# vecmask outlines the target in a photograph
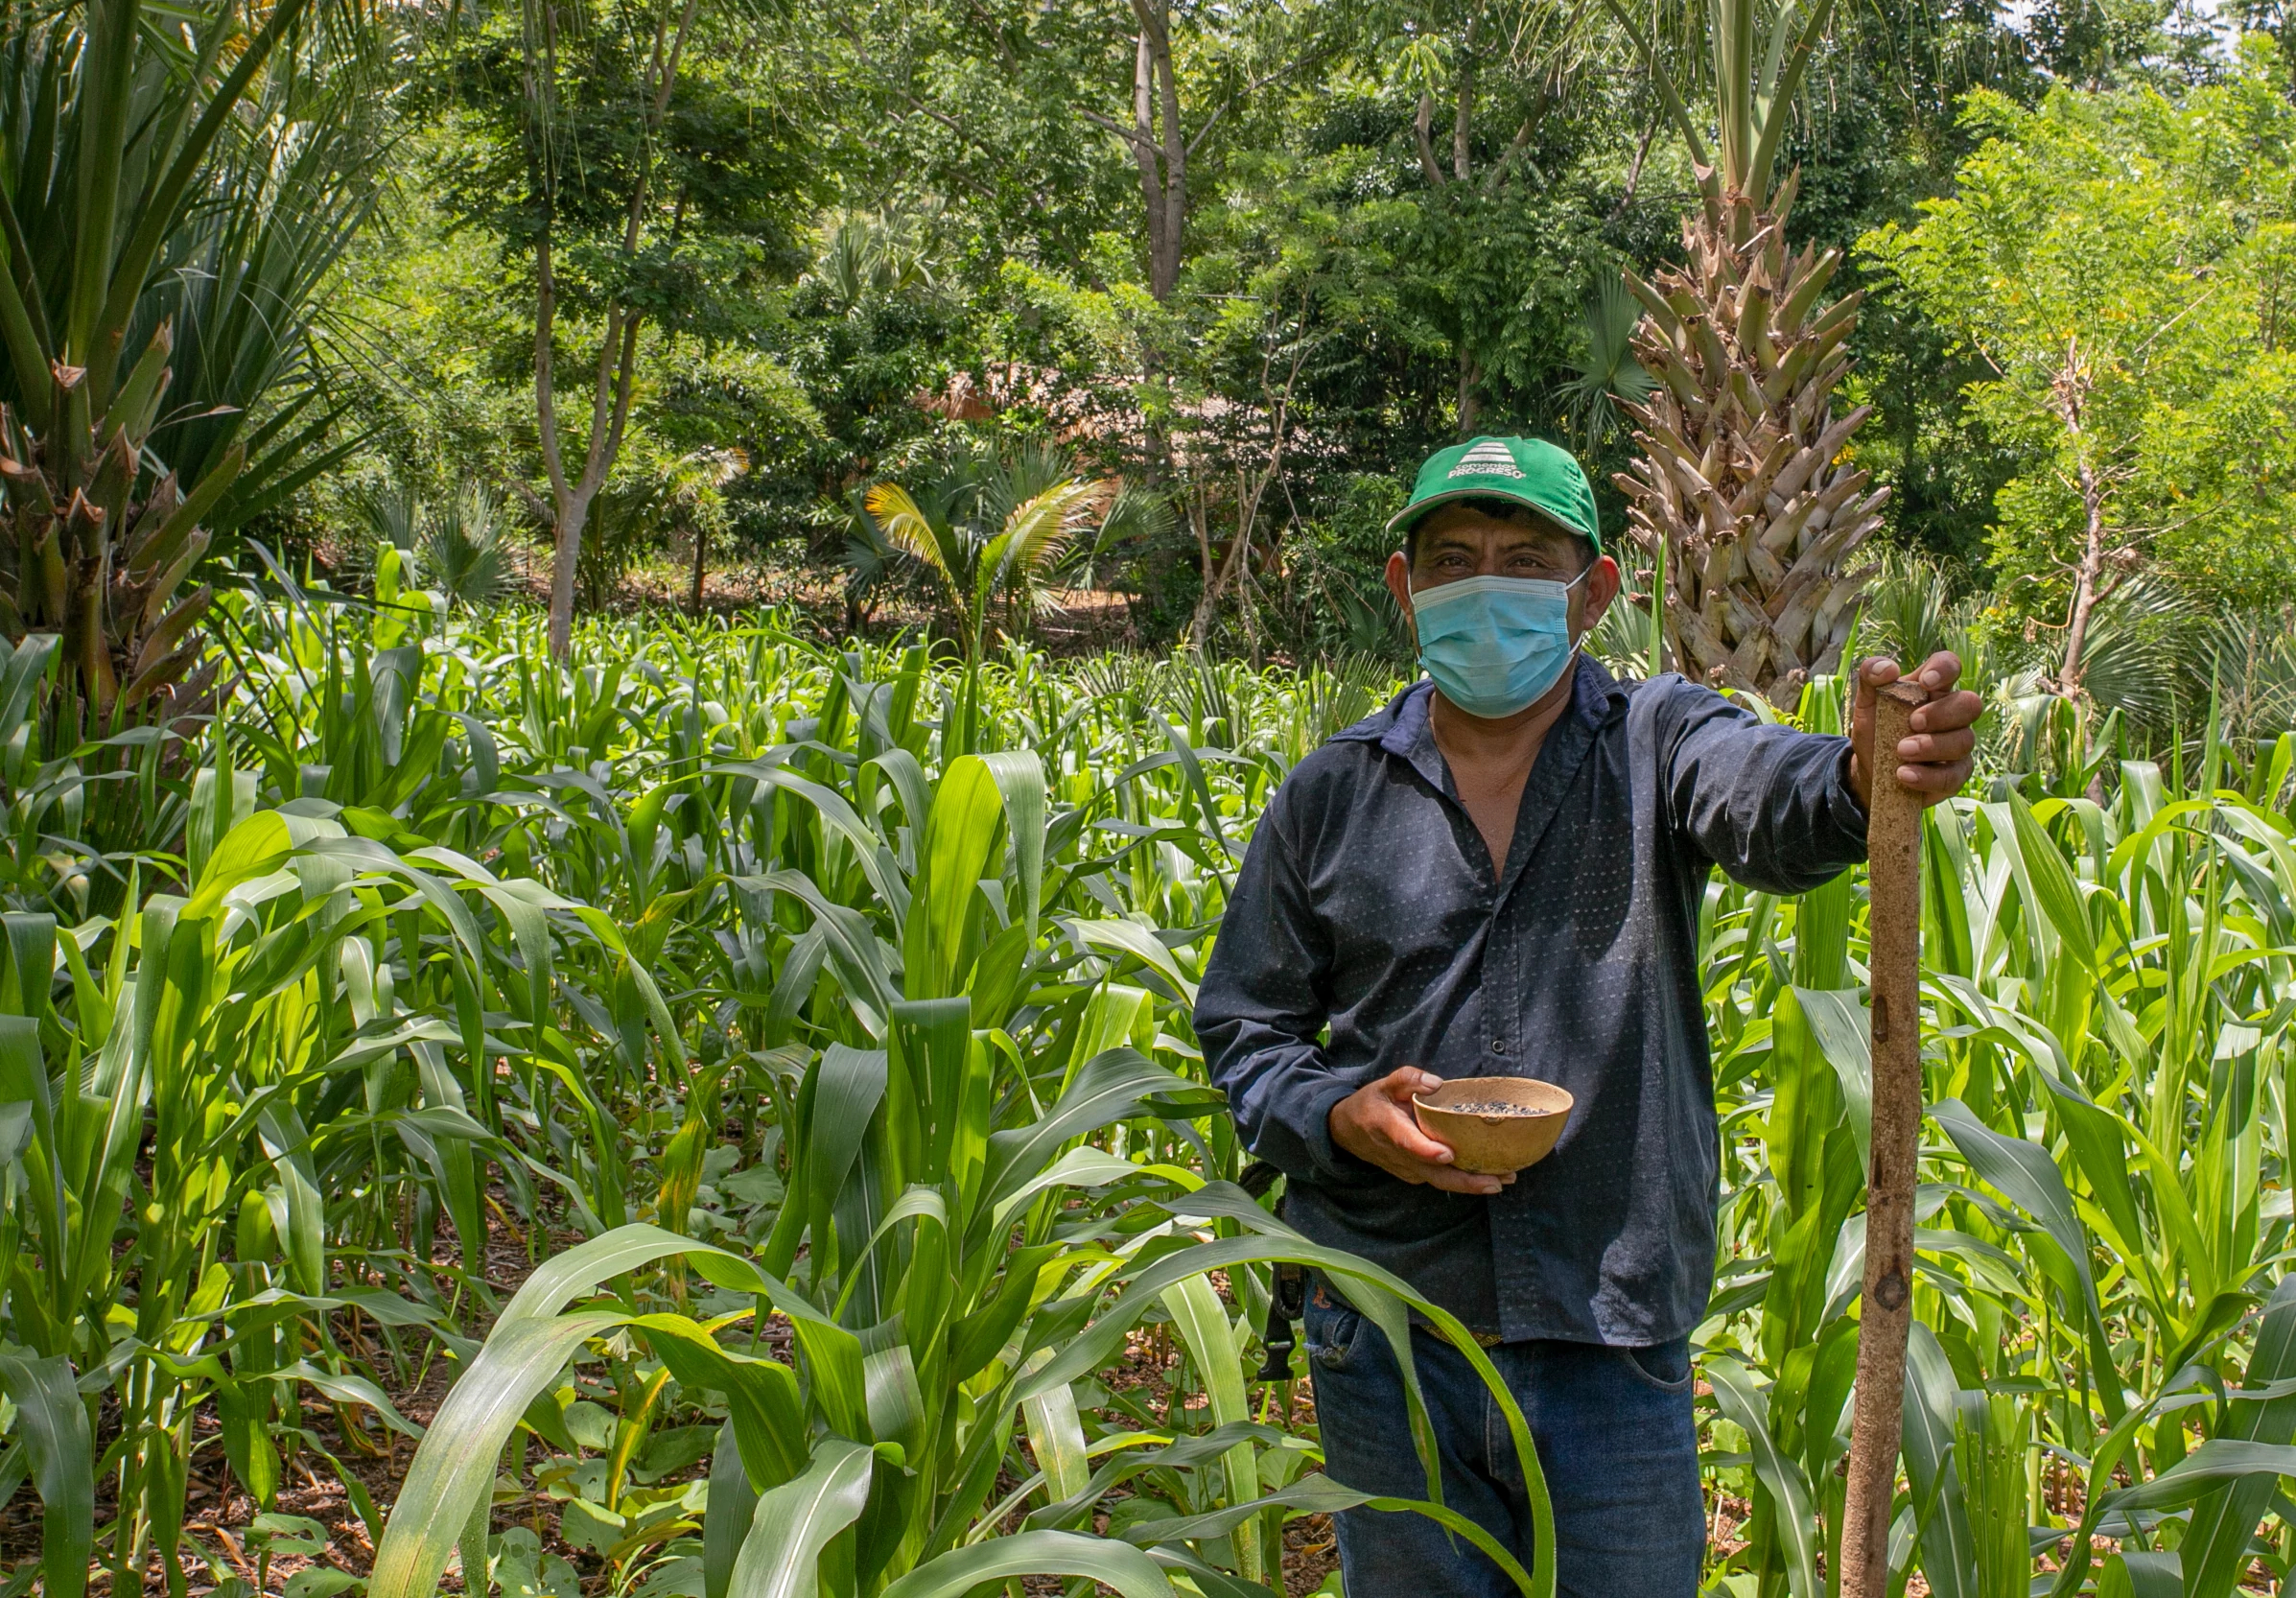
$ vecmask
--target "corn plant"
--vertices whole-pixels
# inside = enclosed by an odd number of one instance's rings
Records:
[[[1387,692],[1362,669],[1263,674],[1231,663],[1108,657],[1063,667],[1018,647],[950,667],[910,645],[819,647],[773,619],[586,623],[571,665],[551,664],[538,618],[454,612],[382,556],[372,603],[287,580],[218,598],[214,618],[233,698],[172,764],[139,743],[112,787],[149,826],[125,844],[81,837],[89,776],[32,725],[56,646],[36,636],[0,658],[6,951],[0,969],[1,1476],[40,1499],[44,1589],[188,1587],[223,1556],[183,1527],[190,1481],[225,1471],[265,1507],[289,1472],[387,1448],[393,1400],[443,1359],[458,1375],[393,1505],[341,1476],[379,1548],[369,1590],[429,1593],[457,1562],[468,1586],[917,1594],[1052,1575],[1129,1592],[1276,1590],[1287,1519],[1358,1502],[1321,1474],[1318,1440],[1257,1372],[1272,1264],[1309,1261],[1390,1325],[1417,1304],[1400,1283],[1305,1244],[1239,1187],[1247,1161],[1198,1064],[1187,1011],[1257,812],[1290,765]],[[2117,728],[2004,707],[1973,794],[1931,815],[1924,894],[1927,1138],[1897,1567],[1939,1593],[2229,1591],[2289,1565],[2276,1477],[2296,1461],[2296,1288],[2284,1283],[2295,740],[2234,750],[2207,736],[2148,764]],[[1792,901],[1713,884],[1699,918],[1725,1154],[1722,1281],[1698,1342],[1714,1486],[1751,1507],[1715,1550],[1717,1590],[1816,1595],[1835,1558],[1860,1265],[1864,1118],[1863,888],[1855,875]],[[1804,695],[1803,725],[1839,725],[1839,689],[1823,679]],[[279,1517],[259,1533],[277,1555],[324,1543]],[[505,1249],[538,1267],[513,1296],[493,1273]]]
[[[2285,1570],[2287,1537],[2251,1548],[2293,1430],[2270,1403],[2239,1398],[2288,1375],[2278,1263],[2287,1228],[2267,1195],[2285,1180],[2289,909],[2296,825],[2273,805],[2286,786],[2290,739],[2261,749],[2244,783],[2223,748],[2208,746],[2196,795],[2146,762],[2122,761],[2110,806],[2087,797],[2095,762],[2069,773],[2069,794],[2013,775],[1930,815],[1924,902],[1927,1094],[1935,1130],[1919,1208],[1917,1311],[1924,1324],[1909,1369],[1901,1562],[1941,1593],[2022,1592],[2035,1575],[2027,1524],[2061,1535],[2055,1591],[2081,1591],[2099,1535],[2125,1542],[2115,1581],[2173,1557],[2186,1593],[2229,1594],[2255,1554]],[[1749,1541],[1731,1563],[1755,1592],[1817,1593],[1835,1542],[1860,1260],[1867,1025],[1858,989],[1863,909],[1845,880],[1789,905],[1718,886],[1706,914],[1709,1003],[1734,1164],[1723,1202],[1733,1242],[1705,1342],[1721,1433],[1748,1440]],[[2049,1509],[2051,1482],[2087,1503],[2070,1524]],[[2051,1456],[2091,1461],[2083,1480],[2048,1464]],[[2116,1468],[2143,1484],[2117,1492]]]

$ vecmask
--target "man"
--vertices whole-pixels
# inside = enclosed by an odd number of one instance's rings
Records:
[[[1714,1271],[1719,1140],[1696,958],[1697,915],[1711,868],[1772,893],[1804,892],[1863,858],[1874,692],[1899,675],[1892,661],[1861,669],[1850,740],[1767,726],[1719,694],[1672,675],[1626,687],[1576,649],[1619,592],[1583,470],[1552,444],[1488,436],[1437,454],[1419,472],[1385,579],[1415,629],[1428,677],[1300,763],[1256,829],[1200,993],[1195,1028],[1250,1148],[1287,1174],[1286,1217],[1313,1239],[1372,1259],[1460,1318],[1486,1347],[1529,1419],[1556,1512],[1558,1586],[1566,1598],[1691,1598],[1704,1549],[1688,1335],[1703,1316]],[[1393,1351],[1328,1281],[1311,1283],[1304,1324],[1324,1451],[1336,1480],[1385,1495],[1426,1496]],[[1466,1360],[1424,1328],[1413,1344],[1441,1454],[1444,1498],[1531,1563],[1528,1496],[1507,1432]],[[1549,1158],[1513,1177],[1469,1175],[1415,1124],[1410,1100],[1444,1078],[1531,1074],[1572,1092],[1577,1106]],[[1496,1563],[1428,1518],[1358,1510],[1340,1516],[1339,1550],[1348,1598],[1511,1593]],[[1933,804],[1967,780],[1980,698],[1954,689],[1960,663],[1941,652],[1919,670],[1933,696],[1885,765]]]

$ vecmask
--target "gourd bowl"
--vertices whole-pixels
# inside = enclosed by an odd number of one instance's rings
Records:
[[[1552,1150],[1564,1128],[1575,1101],[1572,1094],[1553,1084],[1526,1077],[1485,1076],[1453,1080],[1427,1093],[1413,1097],[1416,1117],[1422,1131],[1453,1148],[1456,1169],[1475,1174],[1505,1175],[1534,1165]]]

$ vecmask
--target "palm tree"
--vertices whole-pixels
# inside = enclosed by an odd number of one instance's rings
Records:
[[[1772,181],[1779,146],[1808,64],[1833,11],[1833,0],[1781,3],[1765,30],[1757,0],[1712,0],[1706,35],[1716,108],[1713,152],[1652,40],[1620,0],[1605,1],[1648,64],[1660,97],[1696,163],[1702,202],[1683,223],[1685,266],[1628,283],[1647,312],[1634,337],[1635,353],[1656,383],[1644,403],[1624,402],[1643,455],[1616,480],[1628,498],[1630,532],[1660,564],[1663,641],[1681,670],[1718,685],[1757,691],[1791,708],[1808,676],[1837,670],[1867,571],[1846,569],[1852,552],[1879,527],[1886,490],[1869,488],[1870,477],[1843,454],[1867,407],[1835,417],[1828,399],[1850,366],[1845,350],[1862,294],[1820,304],[1839,251],[1790,250],[1784,235],[1796,177]]]
[[[1081,534],[1104,516],[1115,495],[1113,483],[1083,478],[1062,453],[1046,446],[1027,446],[1009,461],[962,458],[913,494],[895,482],[880,482],[869,490],[863,505],[889,545],[927,567],[958,614],[960,645],[968,661],[978,660],[986,638],[991,602],[1002,599],[1007,631],[1021,631],[1043,605],[1049,577]]]
[[[330,460],[308,453],[333,417],[316,415],[310,339],[316,285],[372,205],[380,149],[363,119],[355,71],[331,71],[361,26],[313,27],[312,0],[279,0],[260,21],[227,0],[173,8],[164,24],[137,0],[87,0],[12,18],[0,41],[0,476],[10,512],[0,532],[0,631],[12,645],[34,633],[57,635],[59,661],[42,713],[43,747],[52,759],[135,725],[172,724],[201,707],[214,669],[199,667],[209,590],[186,587],[212,538],[275,504]],[[295,71],[275,71],[274,58],[295,57]]]
[[[423,579],[454,607],[482,609],[493,603],[515,580],[512,547],[505,525],[503,502],[490,488],[477,482],[467,482],[423,515],[416,545]]]

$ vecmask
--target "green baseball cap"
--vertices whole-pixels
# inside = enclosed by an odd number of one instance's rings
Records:
[[[1409,529],[1440,505],[1469,498],[1499,498],[1526,505],[1554,524],[1559,531],[1587,539],[1600,555],[1603,546],[1592,487],[1581,464],[1568,452],[1543,440],[1485,435],[1439,452],[1421,465],[1407,505],[1386,524],[1391,532]]]

